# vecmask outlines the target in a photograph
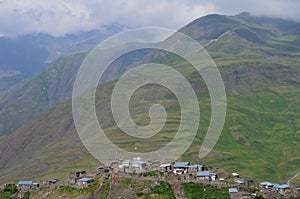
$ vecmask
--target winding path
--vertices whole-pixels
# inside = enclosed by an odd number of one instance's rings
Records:
[[[300,175],[300,172],[297,173],[289,179],[288,178],[287,184],[290,185],[290,181],[291,181],[295,178]]]
[[[285,183],[289,185],[290,185],[290,182],[295,178],[300,175],[300,168],[298,169],[293,172],[295,174],[293,174],[285,179],[286,180],[284,180],[280,183]]]

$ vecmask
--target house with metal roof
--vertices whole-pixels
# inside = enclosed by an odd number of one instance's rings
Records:
[[[68,183],[71,184],[76,184],[77,180],[86,176],[86,171],[73,171],[69,173],[68,179]]]
[[[291,187],[291,186],[287,184],[274,184],[273,187],[276,191],[288,189],[292,188]]]
[[[200,179],[201,180],[210,180],[210,172],[208,171],[205,171],[201,172],[197,172],[196,177]]]
[[[217,179],[217,173],[212,173],[211,171],[210,176],[211,180],[214,181]]]
[[[121,169],[125,168],[129,168],[131,161],[132,160],[121,160],[121,161],[118,167]]]
[[[236,193],[238,193],[238,189],[236,188],[229,188],[228,190],[229,194]]]
[[[189,165],[188,167],[189,173],[195,173],[201,171],[203,171],[203,165],[196,164],[194,165]]]
[[[188,162],[175,162],[173,166],[173,172],[176,174],[183,174],[188,172],[188,167],[189,169],[190,163]]]
[[[266,188],[272,188],[274,185],[272,183],[268,182],[261,182],[260,185]]]
[[[130,163],[130,167],[141,170],[145,168],[147,165],[145,164],[147,163],[140,160],[135,160]]]
[[[291,188],[290,185],[286,184],[282,184],[278,186],[278,189],[290,189]]]
[[[277,186],[277,187],[276,189],[274,185],[275,190],[279,192],[280,194],[284,195],[289,192],[291,192],[291,186],[287,184],[281,184]]]
[[[33,184],[33,182],[31,181],[19,181],[17,185],[18,187],[23,186],[32,186]]]
[[[217,174],[215,173],[213,173],[209,171],[204,171],[200,172],[197,172],[196,177],[200,179],[198,180],[208,180],[215,181],[217,177]]]
[[[36,188],[40,187],[39,186],[39,184],[37,183],[35,183],[31,181],[19,181],[17,185],[18,188],[21,189]]]
[[[170,164],[161,164],[159,167],[159,171],[164,172],[171,172],[172,170],[172,165]]]
[[[191,164],[188,162],[175,162],[173,166],[175,168],[186,168]]]
[[[244,185],[244,182],[240,180],[235,180],[235,183],[239,185]]]
[[[209,177],[210,176],[210,172],[208,171],[204,171],[202,172],[197,172],[197,177]]]
[[[92,178],[82,178],[77,181],[79,182],[84,182],[89,183],[87,182],[92,182],[95,180]]]
[[[94,180],[93,178],[80,178],[82,179],[78,179],[76,184],[80,187],[86,187],[90,185]]]
[[[123,169],[125,171],[129,171],[142,170],[147,167],[147,163],[141,160],[141,158],[137,157],[139,158],[135,158],[132,160],[121,160],[120,164],[118,165],[119,169]]]
[[[55,179],[51,179],[50,181],[49,179],[49,184],[54,184],[58,181]]]

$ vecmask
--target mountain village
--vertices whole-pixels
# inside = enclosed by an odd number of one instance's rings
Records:
[[[0,199],[300,199],[300,13],[300,1],[293,0],[277,1],[222,1],[123,1],[72,1],[68,0],[46,1],[16,1],[0,0],[2,19],[0,37]],[[136,157],[143,152],[152,152],[171,143],[172,139],[189,141],[190,145],[183,148],[181,159],[171,162],[167,159],[156,161],[154,157],[164,157],[168,153],[172,153],[181,143],[170,144],[172,151],[156,151],[152,159]],[[151,131],[162,124],[158,133],[150,137],[134,136],[125,132],[132,127],[129,121],[134,121],[134,129],[139,126]],[[109,157],[118,154],[115,162],[104,164],[97,162],[98,158],[90,151],[101,152]],[[131,153],[129,158],[118,159],[124,155],[118,151],[106,150],[105,139],[123,149]],[[200,159],[199,147],[213,150]],[[97,129],[100,125],[107,138],[102,139]],[[162,70],[156,71],[156,67],[144,69],[149,64],[157,64]],[[130,118],[124,117],[123,110],[128,110]],[[97,145],[96,138],[100,140],[99,148],[89,149]],[[192,45],[182,45],[191,39]],[[162,26],[154,31],[149,27]],[[123,37],[123,33],[133,33],[129,36]],[[86,71],[86,78],[80,77]],[[188,132],[195,133],[192,138]],[[131,91],[133,85],[138,87]],[[83,137],[79,131],[86,133]],[[88,148],[85,141],[92,146]],[[84,125],[78,124],[79,119]]]
[[[209,167],[199,164],[192,164],[189,162],[174,162],[171,164],[162,164],[158,162],[149,161],[145,162],[138,157],[131,160],[121,160],[118,162],[112,162],[110,166],[100,165],[94,172],[82,171],[73,171],[64,179],[50,179],[38,182],[20,180],[17,184],[5,184],[0,188],[4,190],[12,186],[16,186],[17,190],[13,198],[26,198],[26,194],[31,196],[27,198],[62,198],[66,199],[73,198],[72,194],[64,193],[58,196],[53,196],[52,193],[54,190],[67,188],[77,190],[88,190],[88,192],[84,192],[80,197],[76,196],[76,198],[88,199],[101,198],[101,195],[105,195],[105,198],[114,198],[110,193],[109,187],[113,186],[119,179],[132,179],[138,181],[150,181],[156,184],[160,182],[167,182],[172,186],[175,198],[184,199],[185,197],[182,183],[191,183],[202,184],[206,187],[209,186],[225,190],[231,199],[277,198],[295,198],[300,197],[300,186],[291,186],[287,184],[276,184],[269,182],[257,182],[251,179],[244,178],[237,173],[233,173],[229,174],[217,168]],[[137,196],[133,198],[141,198]],[[88,189],[92,187],[94,189]]]

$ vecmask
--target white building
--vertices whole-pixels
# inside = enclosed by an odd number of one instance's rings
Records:
[[[175,162],[175,163],[173,166],[174,171],[173,169],[174,174],[183,174],[188,172],[188,170],[190,163],[188,162]]]

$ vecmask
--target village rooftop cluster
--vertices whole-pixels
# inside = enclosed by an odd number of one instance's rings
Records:
[[[209,167],[199,164],[192,164],[189,162],[176,162],[165,164],[158,162],[149,161],[145,162],[140,157],[130,160],[121,160],[118,162],[113,162],[109,165],[111,166],[101,165],[93,172],[79,171],[70,172],[68,177],[63,180],[53,179],[46,181],[42,181],[39,183],[31,181],[19,181],[17,185],[19,192],[19,197],[22,197],[26,191],[35,191],[42,187],[49,187],[50,189],[56,186],[62,187],[63,186],[72,186],[78,188],[84,188],[90,186],[95,180],[100,179],[106,174],[109,174],[113,177],[117,176],[120,177],[133,177],[137,179],[142,178],[156,178],[157,181],[166,181],[171,183],[175,181],[184,183],[185,182],[203,183],[205,185],[212,185],[221,188],[227,188],[231,198],[255,198],[258,194],[268,198],[281,198],[300,197],[300,186],[291,186],[287,184],[273,184],[269,182],[264,182],[258,183],[253,180],[244,178],[237,173],[236,172],[229,174],[217,168]],[[147,173],[153,172],[158,175],[147,175]]]

